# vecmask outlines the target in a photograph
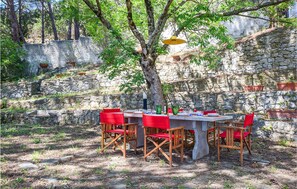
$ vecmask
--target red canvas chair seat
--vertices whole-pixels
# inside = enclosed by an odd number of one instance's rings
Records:
[[[113,130],[109,130],[103,131],[106,133],[113,133],[124,134],[125,131],[122,129],[117,129],[117,128]],[[126,134],[133,133],[131,134],[135,134],[135,132],[130,132],[126,130]]]
[[[234,149],[240,150],[240,161],[242,166],[243,164],[243,154],[244,146],[246,146],[249,152],[250,155],[251,153],[251,137],[254,114],[254,113],[250,114],[247,114],[243,123],[239,122],[231,122],[229,126],[217,126],[219,134],[220,132],[220,128],[225,129],[225,131],[218,135],[218,161],[220,161],[220,154],[221,148]],[[235,145],[237,144],[234,142],[239,142],[239,145]],[[220,144],[220,140],[221,138],[221,142]],[[248,131],[245,130],[248,129]]]
[[[155,134],[150,134],[146,136],[156,138],[160,139],[164,139],[169,140],[170,136],[168,133],[159,133]],[[172,135],[172,139],[174,139],[174,135]],[[181,137],[180,135],[179,137]]]
[[[180,155],[181,159],[182,162],[183,160],[183,149],[184,131],[184,127],[170,128],[169,116],[162,116],[148,115],[144,114],[143,117],[144,139],[144,159],[146,160],[148,156],[155,152],[159,155],[159,150],[169,162],[170,166],[172,166],[172,150],[174,150]],[[161,148],[166,144],[169,144],[169,155]],[[154,148],[149,151],[148,152],[148,148],[147,143],[150,142],[154,145]]]
[[[104,112],[104,111],[100,113],[100,122],[102,134],[101,147],[101,152],[104,152],[105,149],[112,145],[114,146],[114,150],[117,146],[122,152],[124,157],[126,157],[126,143],[129,142],[133,146],[136,154],[137,140],[137,124],[135,123],[125,123],[124,115],[122,112],[118,112],[118,108],[116,111],[110,111]],[[108,141],[109,139],[109,141],[105,146],[105,142]]]
[[[234,134],[234,138],[236,139],[240,139],[241,137],[241,132],[237,131],[235,131]],[[220,136],[222,138],[226,138],[226,134],[227,135],[226,131],[225,131],[221,133]],[[250,133],[251,132],[243,132],[243,138],[246,138]]]

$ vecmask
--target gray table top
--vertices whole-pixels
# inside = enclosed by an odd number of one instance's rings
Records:
[[[226,116],[220,115],[215,117],[211,117],[206,115],[207,116],[185,115],[169,115],[170,120],[178,120],[195,121],[202,121],[211,122],[218,121],[229,120],[233,119],[233,116]],[[142,116],[142,112],[137,113],[133,112],[124,112],[124,116],[128,118],[130,117],[141,118]],[[167,115],[149,114],[147,115],[165,116]]]

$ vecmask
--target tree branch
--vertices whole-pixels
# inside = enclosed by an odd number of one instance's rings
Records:
[[[231,11],[220,14],[223,16],[230,16],[237,15],[241,13],[253,11],[259,10],[259,9],[275,5],[278,5],[285,2],[289,2],[291,0],[277,0],[275,1],[265,2],[262,4],[258,4],[257,6],[251,7],[247,7]]]
[[[103,16],[100,3],[99,0],[96,0],[97,8],[97,10],[94,6],[89,0],[83,0],[85,3],[100,20],[103,25],[109,30],[113,31],[114,30],[109,21]]]
[[[238,14],[238,16],[250,18],[254,19],[258,19],[272,22],[278,22],[287,23],[291,23],[284,20],[269,19],[261,17],[252,16],[248,15]]]
[[[285,2],[289,2],[291,0],[276,0],[278,1],[268,2],[264,2],[261,4],[256,5],[258,6],[248,7],[247,7],[231,11],[219,14],[219,16],[236,16],[234,15],[244,16],[239,13],[242,13],[247,12],[254,11],[267,7],[275,5],[278,5]],[[186,22],[185,24],[181,24],[183,25],[175,31],[174,35],[177,36],[186,28],[188,24]],[[198,14],[192,19],[197,19],[198,17],[205,16],[213,16],[213,14],[206,13],[204,14]],[[169,45],[165,45],[163,47],[165,48]]]
[[[154,45],[156,41],[159,37],[160,36],[165,24],[169,17],[169,13],[168,15],[169,9],[170,7],[173,1],[174,0],[167,0],[167,2],[164,8],[162,13],[159,18],[155,29],[152,34],[151,34],[149,38],[148,45],[147,45],[149,49]]]
[[[105,27],[112,32],[116,33],[113,31],[115,31],[110,22],[103,16],[100,2],[99,0],[96,0],[97,10],[95,7],[89,0],[83,0],[85,3],[91,10],[99,19],[103,25]],[[119,41],[122,46],[122,43],[121,43],[123,40],[121,36],[117,34],[116,34],[115,38]],[[135,49],[132,53],[135,55],[138,55],[138,53]]]
[[[153,6],[152,8],[151,0],[145,0],[146,11],[147,13],[148,30],[148,34],[151,35],[153,32],[155,28],[154,13]]]
[[[132,11],[132,4],[130,0],[126,0],[127,13],[127,17],[130,29],[134,35],[138,40],[139,41],[142,48],[143,49],[147,48],[146,47],[146,44],[143,36],[139,31],[136,26],[133,20]]]

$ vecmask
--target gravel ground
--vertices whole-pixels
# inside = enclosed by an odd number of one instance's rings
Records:
[[[238,151],[223,151],[221,162],[217,162],[217,151],[215,147],[210,146],[210,154],[202,159],[194,161],[191,160],[191,150],[186,150],[185,162],[181,163],[178,157],[174,157],[174,165],[171,169],[164,157],[150,156],[147,162],[142,158],[143,154],[140,147],[136,156],[132,150],[127,153],[127,159],[123,158],[119,150],[108,150],[103,154],[98,153],[100,142],[100,134],[97,126],[52,126],[26,125],[1,125],[1,188],[179,188],[267,188],[272,189],[277,188],[297,188],[297,146],[285,140],[276,142],[262,139],[253,139],[252,157],[245,153],[244,166],[240,166]]]

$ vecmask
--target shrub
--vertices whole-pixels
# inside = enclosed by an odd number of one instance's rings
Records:
[[[21,58],[25,55],[25,50],[17,43],[13,41],[10,37],[7,37],[1,36],[0,40],[1,48],[1,59],[0,63],[1,71],[1,81],[12,81],[24,77],[25,73],[24,71],[26,66],[26,62]]]

